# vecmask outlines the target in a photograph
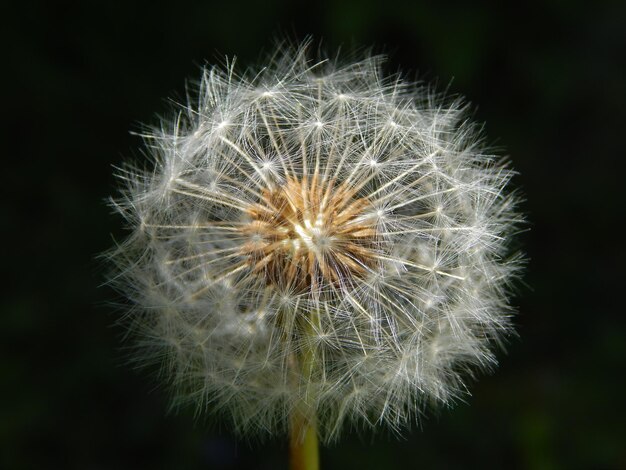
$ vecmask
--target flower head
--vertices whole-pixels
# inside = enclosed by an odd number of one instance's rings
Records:
[[[495,364],[491,346],[510,328],[507,286],[519,263],[507,257],[507,241],[519,218],[514,199],[505,188],[512,174],[498,157],[485,153],[477,128],[466,120],[466,106],[434,95],[429,89],[380,75],[380,57],[367,57],[350,65],[308,61],[305,49],[282,53],[255,76],[236,76],[232,67],[205,69],[197,95],[172,121],[145,134],[146,146],[155,163],[149,172],[130,168],[120,173],[128,187],[115,205],[131,224],[132,234],[112,255],[120,269],[116,281],[137,306],[128,317],[138,336],[141,361],[162,363],[177,400],[228,414],[240,432],[285,430],[290,412],[299,407],[317,419],[323,439],[333,439],[346,421],[373,426],[382,422],[397,430],[417,416],[427,402],[448,402],[464,391],[463,378]]]

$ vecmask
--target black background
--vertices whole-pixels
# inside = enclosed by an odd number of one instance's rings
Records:
[[[626,114],[626,3],[561,1],[498,3],[331,1],[301,3],[273,0],[262,2],[74,2],[41,0],[2,7],[3,78],[1,191],[3,288],[0,339],[0,467],[8,469],[51,468],[86,469],[285,469],[287,447],[281,440],[257,444],[238,441],[212,421],[193,419],[193,410],[167,415],[168,396],[151,376],[126,366],[119,327],[113,326],[120,313],[107,305],[115,295],[101,286],[104,268],[95,256],[112,245],[112,236],[123,236],[121,220],[111,215],[103,200],[117,190],[111,167],[139,154],[140,140],[127,132],[169,110],[165,98],[184,94],[185,79],[199,77],[199,66],[237,54],[240,65],[255,65],[279,36],[301,39],[310,33],[332,52],[337,46],[372,46],[389,54],[388,72],[400,69],[466,96],[475,106],[475,118],[485,122],[489,141],[502,147],[520,173],[514,183],[524,189],[530,230],[521,237],[530,261],[518,299],[517,338],[510,343],[497,372],[474,383],[465,403],[432,414],[402,440],[383,434],[347,435],[336,445],[322,449],[323,469],[527,468],[531,469],[626,468],[625,360],[626,356],[624,290],[623,169]]]

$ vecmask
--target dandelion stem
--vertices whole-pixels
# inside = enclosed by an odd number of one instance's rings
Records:
[[[319,470],[319,459],[317,429],[316,424],[300,412],[294,412],[292,416],[290,435],[290,470]]]
[[[300,383],[304,390],[304,397],[299,405],[292,412],[290,426],[290,470],[319,470],[319,457],[317,429],[314,407],[311,406],[314,399],[311,383],[317,365],[316,352],[311,339],[320,320],[318,310],[311,311],[309,318],[302,327],[303,344],[294,366],[300,369],[299,377]]]

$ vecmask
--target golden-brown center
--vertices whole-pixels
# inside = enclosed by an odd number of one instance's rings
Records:
[[[252,220],[242,228],[247,240],[243,250],[253,271],[264,278],[267,285],[274,285],[303,291],[309,287],[315,292],[322,286],[351,284],[357,276],[362,278],[374,264],[375,258],[376,230],[374,218],[366,216],[371,212],[371,206],[367,198],[357,198],[346,184],[335,186],[332,182],[325,185],[319,184],[316,177],[310,178],[304,177],[299,180],[289,178],[283,186],[264,190],[260,201],[248,211]]]

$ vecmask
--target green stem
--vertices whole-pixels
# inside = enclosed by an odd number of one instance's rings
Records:
[[[319,470],[319,455],[318,448],[317,429],[315,423],[310,422],[303,414],[296,412],[292,417],[290,433],[290,470]]]
[[[319,315],[316,311],[312,313],[305,327],[303,333],[308,341],[305,342],[298,358],[294,361],[295,367],[299,372],[297,379],[299,386],[304,387],[304,395],[303,402],[293,410],[290,425],[290,470],[319,470],[319,456],[317,430],[315,415],[311,404],[312,392],[309,385],[315,373],[316,363],[316,351],[310,340],[314,332],[314,325],[319,326]]]

